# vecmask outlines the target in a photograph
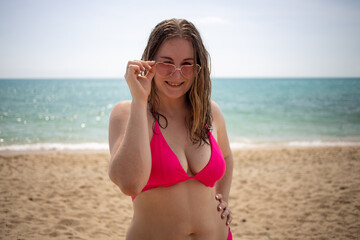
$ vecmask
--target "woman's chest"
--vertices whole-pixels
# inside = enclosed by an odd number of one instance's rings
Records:
[[[194,144],[191,140],[189,132],[185,127],[169,127],[165,129],[161,129],[161,133],[164,139],[164,143],[170,148],[172,153],[176,156],[175,160],[177,160],[180,164],[183,169],[189,176],[193,176],[200,172],[209,163],[211,156],[212,149],[210,144],[203,142],[200,146],[198,143]]]

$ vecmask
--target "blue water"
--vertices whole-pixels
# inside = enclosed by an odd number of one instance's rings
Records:
[[[337,144],[350,143],[360,143],[360,78],[288,78],[278,78],[254,79],[213,79],[213,86],[212,97],[220,106],[225,117],[230,140],[233,146],[242,146],[275,143],[306,143],[310,144],[325,143]],[[120,100],[132,99],[126,83],[123,79],[20,79],[1,79],[0,84],[0,149],[31,148],[51,146],[53,148],[61,148],[65,146],[78,146],[82,148],[107,148],[108,126],[109,116],[113,106]]]

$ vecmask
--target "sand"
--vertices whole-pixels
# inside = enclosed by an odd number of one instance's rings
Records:
[[[234,217],[231,227],[235,239],[360,239],[360,147],[319,147],[314,148],[263,149],[234,151],[234,174],[230,197],[230,203]],[[124,239],[132,214],[132,205],[131,198],[122,194],[118,188],[108,179],[107,170],[109,155],[105,153],[44,152],[30,153],[11,152],[13,153],[0,153],[0,205],[0,239],[7,239]]]

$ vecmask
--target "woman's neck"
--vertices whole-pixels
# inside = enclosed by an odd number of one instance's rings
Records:
[[[165,99],[160,97],[159,106],[157,106],[156,111],[162,114],[168,118],[173,118],[184,117],[188,114],[189,108],[189,106],[186,99],[186,96],[183,97],[178,99],[171,99],[167,98]]]

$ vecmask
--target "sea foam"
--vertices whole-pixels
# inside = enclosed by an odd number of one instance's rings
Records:
[[[108,151],[109,148],[107,143],[100,143],[91,142],[87,143],[78,143],[74,144],[70,143],[45,143],[23,144],[18,144],[14,145],[0,146],[0,151],[55,151],[79,151],[83,150],[100,151]]]

